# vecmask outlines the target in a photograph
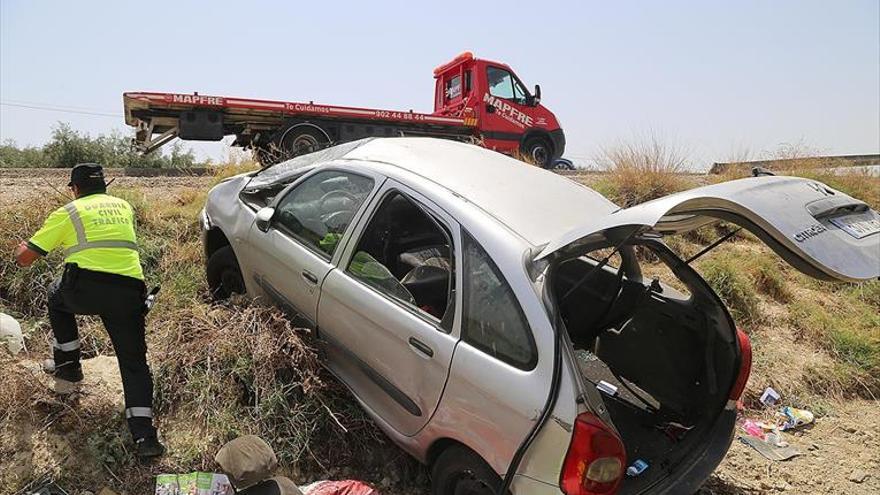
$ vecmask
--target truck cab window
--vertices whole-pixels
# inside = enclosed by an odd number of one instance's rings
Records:
[[[509,71],[495,67],[489,66],[487,69],[487,77],[490,95],[501,98],[508,99],[514,99],[513,78]]]
[[[282,198],[276,208],[274,225],[298,241],[328,260],[334,253],[339,241],[355,214],[371,191],[375,182],[372,179],[349,173],[338,171],[327,171],[318,173],[304,180]]]
[[[514,78],[513,81],[514,101],[521,105],[525,105],[527,102],[527,94],[525,90],[518,80]]]
[[[447,79],[445,87],[445,98],[447,102],[459,99],[462,95],[462,79],[460,75],[457,75],[448,79]]]

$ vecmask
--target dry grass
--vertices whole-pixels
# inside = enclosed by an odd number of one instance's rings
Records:
[[[688,157],[685,149],[655,135],[637,138],[630,141],[622,141],[603,150],[601,156],[597,161],[608,170],[608,176],[599,181],[594,188],[622,206],[629,206],[661,197],[687,188],[687,182],[682,177]]]
[[[41,474],[39,466],[17,463],[15,455],[32,450],[34,460],[53,442],[67,442],[77,447],[76,459],[57,455],[53,460],[68,466],[61,480],[70,488],[122,487],[108,472],[130,481],[129,493],[149,492],[152,476],[158,472],[213,469],[211,458],[221,443],[241,433],[257,433],[272,442],[293,479],[306,480],[327,476],[364,478],[377,483],[390,474],[393,483],[384,485],[383,493],[424,493],[425,471],[387,442],[349,395],[317,366],[321,359],[306,332],[292,327],[278,311],[242,304],[215,306],[207,303],[197,219],[206,192],[204,187],[171,189],[129,187],[115,192],[136,206],[143,260],[151,284],[162,283],[160,301],[149,319],[148,339],[155,378],[159,423],[171,450],[159,465],[141,467],[132,458],[121,413],[109,407],[71,407],[53,397],[19,365],[24,360],[42,360],[48,345],[48,326],[44,317],[46,285],[57,274],[61,259],[55,255],[28,270],[18,270],[7,256],[0,257],[0,310],[24,319],[29,353],[19,358],[0,357],[4,383],[0,390],[0,493],[12,492]],[[754,342],[755,364],[746,399],[754,403],[764,386],[773,385],[793,403],[817,410],[828,398],[875,397],[880,391],[880,283],[833,285],[815,282],[793,270],[749,235],[739,235],[700,260],[698,267],[731,308]],[[641,144],[621,145],[606,155],[615,165],[600,186],[621,204],[631,204],[692,186],[691,179],[676,175],[685,156],[675,148],[650,140]],[[30,195],[0,211],[0,249],[9,254],[18,240],[29,236],[61,199]],[[837,175],[814,177],[877,207],[880,180]],[[86,318],[82,327],[86,356],[113,354],[101,323]],[[706,228],[671,243],[676,251],[689,256],[724,232],[726,228]],[[218,176],[207,183],[254,168],[253,164],[244,160],[219,169]],[[30,428],[31,443],[20,445],[7,442],[10,433]]]
[[[296,480],[307,481],[333,475],[366,479],[392,493],[423,492],[426,479],[423,469],[386,439],[343,387],[325,373],[308,332],[292,327],[288,318],[276,310],[243,303],[217,307],[208,302],[196,216],[204,202],[204,189],[159,190],[131,188],[110,191],[130,201],[136,209],[142,258],[149,285],[162,284],[159,302],[148,320],[149,357],[155,378],[158,424],[171,451],[157,465],[141,466],[134,461],[121,412],[109,406],[110,397],[96,403],[68,405],[55,397],[20,364],[44,359],[48,348],[49,330],[45,315],[46,286],[59,272],[61,257],[53,255],[27,270],[17,269],[8,257],[0,257],[0,311],[13,314],[25,323],[27,352],[13,359],[0,353],[0,371],[5,379],[0,391],[0,462],[0,493],[14,493],[52,465],[60,483],[70,489],[124,488],[109,473],[127,481],[125,488],[130,494],[151,492],[155,473],[216,469],[212,457],[223,443],[241,434],[256,433],[274,445],[286,471]],[[0,249],[10,253],[15,244],[35,231],[47,213],[62,203],[32,196],[0,212]],[[100,323],[89,317],[80,320],[85,356],[112,355],[112,347]],[[213,181],[252,168],[246,163],[221,168]],[[25,451],[27,459],[12,456]]]

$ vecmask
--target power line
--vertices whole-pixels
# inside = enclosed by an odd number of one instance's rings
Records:
[[[94,111],[82,110],[78,110],[56,106],[48,105],[26,104],[14,103],[7,101],[0,101],[0,105],[20,108],[67,113],[106,117],[121,118],[123,114],[116,114]]]

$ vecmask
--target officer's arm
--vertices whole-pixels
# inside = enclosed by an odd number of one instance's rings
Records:
[[[73,228],[66,210],[62,207],[51,213],[44,223],[40,230],[37,231],[29,241],[20,243],[15,252],[15,258],[16,262],[19,266],[26,267],[34,263],[40,256],[44,256],[60,245],[65,236],[72,235]]]
[[[34,263],[42,254],[32,249],[27,242],[22,241],[17,247],[15,251],[15,260],[19,267],[27,267]]]

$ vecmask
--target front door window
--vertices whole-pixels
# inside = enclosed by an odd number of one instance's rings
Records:
[[[508,99],[522,105],[526,105],[527,93],[518,80],[509,71],[496,67],[489,66],[487,69],[487,77],[490,95],[500,98]]]
[[[514,99],[513,82],[512,75],[508,71],[498,68],[489,66],[491,67],[487,67],[487,75],[490,95],[501,98],[510,99]]]
[[[353,217],[373,188],[374,183],[372,179],[354,174],[338,171],[325,171],[313,175],[298,185],[280,201],[276,208],[275,220],[274,224],[281,230],[329,261],[335,251],[339,241]]]

